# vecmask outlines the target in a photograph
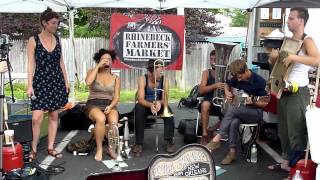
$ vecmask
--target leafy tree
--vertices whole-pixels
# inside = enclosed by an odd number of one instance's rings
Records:
[[[248,23],[248,12],[246,10],[234,9],[213,9],[210,11],[216,14],[221,14],[223,15],[231,18],[231,22],[230,26],[233,27],[247,27]]]
[[[110,18],[112,13],[116,12],[120,13],[135,14],[176,14],[176,9],[172,9],[164,11],[160,11],[151,9],[133,9],[103,8],[81,8],[77,10],[75,17],[75,37],[109,37],[110,24]],[[205,35],[216,36],[221,34],[219,25],[219,21],[215,19],[215,13],[209,10],[203,9],[185,9],[186,23],[186,27],[187,41],[190,40],[195,39],[196,35]],[[0,13],[0,32],[9,34],[16,33],[22,33],[21,39],[26,39],[32,35],[40,32],[39,14],[20,14]],[[67,19],[68,15],[66,14],[61,14],[62,18],[62,23],[67,24]],[[68,28],[63,29],[59,29],[61,30],[64,36],[68,36]]]
[[[80,8],[82,9],[78,9],[75,15],[75,21],[74,19],[75,27],[75,37],[109,37],[109,20],[111,16],[111,9],[103,8]],[[64,33],[66,35],[68,34],[68,30],[65,30]]]
[[[86,37],[101,34],[106,36],[104,37],[109,37],[109,29],[110,25],[108,20],[110,19],[112,13],[119,12],[117,13],[136,14],[177,14],[176,9],[172,9],[164,11],[160,11],[151,9],[143,9],[139,8],[127,9],[108,9],[86,8],[78,11],[76,20],[75,21],[76,27],[75,36]],[[215,13],[205,9],[185,9],[186,23],[186,35],[187,41],[197,40],[199,35],[216,36],[221,34],[219,24],[220,22],[214,17]]]
[[[215,18],[215,12],[210,12],[209,10],[205,9],[186,9],[185,13],[186,19],[186,35],[187,39],[191,40],[195,39],[191,36],[200,35],[213,36],[217,36],[223,33],[219,31],[222,27],[219,26],[220,21]],[[197,39],[196,37],[195,40]]]
[[[38,33],[40,30],[39,14],[20,14],[4,13],[0,13],[0,33],[3,33],[11,35],[13,34],[19,39],[27,39],[34,34]]]
[[[233,27],[247,27],[248,23],[248,15],[247,11],[238,9],[234,9],[231,16],[232,20],[231,25]]]

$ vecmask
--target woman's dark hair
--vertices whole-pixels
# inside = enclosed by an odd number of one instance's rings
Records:
[[[104,54],[109,54],[111,56],[112,62],[113,62],[116,57],[116,52],[113,50],[102,49],[104,48],[101,49],[97,52],[94,54],[93,58],[96,63],[99,63],[101,58]]]
[[[54,12],[51,8],[47,7],[47,9],[41,13],[40,18],[40,23],[43,28],[42,20],[43,21],[47,22],[54,18],[59,19],[60,19],[60,17],[58,13]]]

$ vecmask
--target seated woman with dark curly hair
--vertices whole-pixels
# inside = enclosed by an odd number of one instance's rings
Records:
[[[117,124],[119,116],[116,106],[119,101],[120,91],[120,79],[116,75],[111,73],[111,66],[116,56],[115,52],[112,50],[101,49],[95,53],[93,58],[96,63],[96,66],[88,71],[85,81],[89,88],[89,94],[85,109],[85,112],[89,119],[91,119],[95,124],[95,135],[97,150],[94,159],[101,162],[103,154],[103,149],[102,145],[104,138],[106,130],[105,122],[108,122],[110,128],[113,123]],[[111,151],[111,148],[109,148],[109,153],[112,158],[116,158],[115,153]]]

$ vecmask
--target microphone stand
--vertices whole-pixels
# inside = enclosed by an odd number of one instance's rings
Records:
[[[2,178],[3,174],[3,144],[4,126],[4,107],[5,91],[4,84],[5,86],[4,80],[5,82],[5,72],[7,71],[2,71],[4,72],[0,72],[0,115],[0,178]],[[10,44],[0,44],[0,62],[5,61],[7,62],[7,65],[9,77],[9,81],[11,81],[11,75],[9,67],[10,67],[9,58],[9,48]],[[10,85],[12,94],[13,96],[13,93],[12,82],[10,82]],[[13,97],[12,100],[14,103],[14,97],[12,96]]]
[[[2,71],[0,74],[1,78],[0,87],[1,85],[0,96],[0,176],[2,179],[3,171],[3,152],[2,154],[3,148],[3,137],[4,131],[3,126],[4,120],[3,122],[4,116],[4,109],[3,111],[4,105],[4,97],[5,99],[4,90],[4,74]]]

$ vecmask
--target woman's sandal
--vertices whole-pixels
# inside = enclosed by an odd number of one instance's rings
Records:
[[[29,162],[32,162],[36,160],[37,158],[37,152],[36,152],[32,150],[31,151],[29,154],[28,159],[29,157]]]
[[[48,156],[49,154],[51,156],[59,159],[63,157],[62,153],[57,152],[55,149],[47,149]]]

